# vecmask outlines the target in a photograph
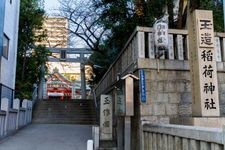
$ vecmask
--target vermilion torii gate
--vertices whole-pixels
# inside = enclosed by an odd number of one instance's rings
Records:
[[[94,52],[89,49],[85,48],[48,48],[52,53],[52,57],[51,55],[48,59],[48,62],[69,62],[80,63],[81,82],[81,87],[82,99],[86,99],[86,88],[85,71],[85,64],[86,64],[89,57],[89,56]],[[43,82],[42,83],[43,85]]]

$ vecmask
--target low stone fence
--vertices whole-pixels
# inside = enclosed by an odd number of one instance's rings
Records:
[[[143,140],[142,147],[143,145],[143,150],[193,150],[224,150],[224,146],[225,142],[224,138],[225,136],[225,132],[223,129],[219,128],[210,128],[193,126],[189,126],[165,124],[144,124],[143,127],[143,137],[142,135]]]
[[[20,128],[32,122],[32,101],[26,100],[26,99],[22,101],[22,107],[20,106],[21,102],[19,99],[14,99],[12,108],[10,108],[10,101],[6,98],[2,98],[1,102],[0,121],[0,139],[1,139],[10,134],[14,132]]]

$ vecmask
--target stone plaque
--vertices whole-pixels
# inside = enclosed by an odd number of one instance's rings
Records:
[[[100,108],[100,140],[112,140],[112,96],[110,95],[101,95],[101,100],[100,98],[101,103]]]
[[[178,60],[184,60],[184,54],[183,56],[184,51],[183,42],[183,36],[181,35],[177,35],[177,48]]]
[[[149,47],[148,46],[149,50],[149,58],[155,58],[155,54],[154,45],[154,34],[153,33],[149,33],[148,35],[148,39]]]
[[[173,41],[173,36],[174,35],[170,34],[168,36],[169,40],[168,38],[169,42],[168,40],[169,44],[168,42],[168,58],[173,60],[174,58],[174,47],[173,43],[174,39]]]

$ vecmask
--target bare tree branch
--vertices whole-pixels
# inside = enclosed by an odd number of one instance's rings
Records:
[[[104,38],[107,37],[108,31],[104,27],[99,25],[99,21],[100,17],[99,12],[95,10],[91,0],[58,0],[61,4],[60,11],[60,15],[68,19],[69,23],[69,29],[68,29],[70,33],[71,34],[79,38],[84,41],[85,44],[90,47],[93,51],[97,51],[100,52],[99,47]]]

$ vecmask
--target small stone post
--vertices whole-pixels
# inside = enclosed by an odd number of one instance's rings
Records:
[[[8,98],[2,98],[1,101],[1,110],[5,111],[6,113],[5,123],[4,128],[4,135],[7,135],[8,127],[9,113],[9,102]]]
[[[24,123],[25,126],[28,122],[28,112],[29,114],[28,107],[28,100],[26,99],[24,99],[22,103],[22,108],[26,109],[25,110]]]
[[[17,110],[17,114],[16,125],[16,129],[20,128],[19,127],[19,123],[20,113],[20,100],[18,99],[14,99],[13,102],[13,109]]]

